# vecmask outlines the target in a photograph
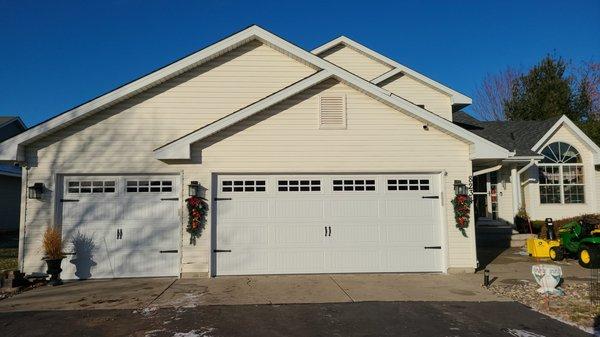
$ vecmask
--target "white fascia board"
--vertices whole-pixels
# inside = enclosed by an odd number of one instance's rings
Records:
[[[539,152],[542,148],[542,147],[559,128],[564,125],[573,131],[578,138],[588,146],[593,153],[594,165],[600,165],[600,147],[591,140],[580,128],[565,115],[563,115],[536,143],[531,150],[535,152]]]
[[[313,54],[318,55],[329,49],[338,45],[339,44],[343,44],[355,49],[381,62],[390,66],[399,72],[392,74],[389,72],[380,76],[373,81],[373,83],[380,83],[384,80],[389,78],[399,73],[400,72],[415,78],[451,96],[452,104],[464,104],[469,105],[473,103],[471,98],[448,87],[389,58],[372,50],[365,46],[344,36],[341,36],[323,45],[312,50]]]
[[[198,141],[224,129],[249,117],[256,113],[261,111],[317,84],[332,76],[328,71],[321,71],[294,84],[244,108],[224,117],[171,143],[154,150],[155,158],[162,160],[187,159],[191,158],[190,148],[193,143]]]

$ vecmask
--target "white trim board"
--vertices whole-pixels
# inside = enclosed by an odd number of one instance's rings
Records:
[[[558,130],[560,126],[564,125],[574,132],[577,137],[588,146],[592,150],[593,154],[594,161],[594,165],[600,165],[600,147],[596,144],[574,123],[565,115],[563,115],[536,143],[531,150],[535,152],[539,152],[551,136]]]
[[[345,45],[359,51],[368,56],[377,60],[382,63],[390,66],[394,69],[381,75],[373,80],[372,81],[373,83],[378,84],[400,73],[406,74],[431,86],[451,96],[452,104],[467,105],[472,104],[472,99],[463,94],[456,91],[448,87],[389,58],[372,50],[365,46],[345,36],[341,36],[312,50],[313,54],[318,55],[340,44]]]

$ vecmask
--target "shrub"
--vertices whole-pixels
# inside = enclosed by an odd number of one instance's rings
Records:
[[[583,220],[583,222],[591,224],[596,225],[600,224],[600,213],[596,213],[594,214],[585,214],[573,217],[563,218],[564,219],[553,220],[554,226],[555,237],[558,237],[558,232],[561,227],[566,224],[576,221]],[[544,220],[537,220],[532,223],[541,223],[540,238],[547,238],[547,228],[546,224]]]
[[[65,257],[63,250],[63,243],[60,231],[53,227],[48,227],[45,232],[43,238],[43,246],[44,254],[46,259],[60,259]]]

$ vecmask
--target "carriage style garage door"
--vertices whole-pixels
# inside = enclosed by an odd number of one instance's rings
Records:
[[[60,202],[60,216],[59,221],[62,225],[63,238],[68,243],[66,250],[76,252],[74,256],[68,256],[62,264],[64,278],[69,279],[157,276],[175,276],[179,274],[179,255],[181,219],[179,211],[180,207],[180,199],[179,176],[64,176],[63,181],[63,191]]]
[[[213,273],[218,275],[375,272],[440,272],[443,268],[443,256],[439,175],[410,175],[406,174],[353,175],[220,175],[217,180],[217,194],[213,205],[216,209],[216,245],[213,250]]]

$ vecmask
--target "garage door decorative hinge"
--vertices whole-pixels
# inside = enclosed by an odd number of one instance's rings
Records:
[[[80,200],[76,199],[60,199],[60,202],[77,202]]]
[[[232,200],[232,198],[216,198],[213,200],[218,201]]]
[[[425,246],[424,249],[441,249],[441,246]]]
[[[161,198],[161,201],[176,201],[180,199],[176,197],[175,197],[173,198]]]
[[[214,253],[227,252],[231,252],[231,250],[226,250],[214,249],[213,251]]]
[[[422,196],[422,198],[427,199],[439,199],[439,196]]]

